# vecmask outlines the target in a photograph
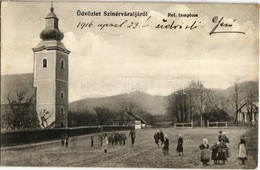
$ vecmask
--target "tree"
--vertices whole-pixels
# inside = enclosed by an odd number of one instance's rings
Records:
[[[226,111],[222,109],[214,108],[216,109],[212,109],[211,111],[204,113],[204,118],[212,122],[227,121],[231,120],[230,119],[230,117]]]
[[[234,94],[235,108],[236,113],[235,116],[235,122],[236,124],[238,118],[238,114],[239,110],[238,112],[239,107],[238,109],[239,105],[238,107],[239,104],[238,99],[239,91],[237,83],[235,81],[234,86]]]
[[[111,123],[109,124],[113,124],[111,122],[113,121],[114,115],[112,112],[110,112],[108,108],[104,107],[95,107],[94,109],[97,115],[97,119],[99,123],[99,125],[105,125]]]
[[[169,99],[167,110],[168,114],[173,116],[170,117],[174,118],[175,117],[178,123],[179,122],[188,122],[187,106],[187,102],[186,98],[187,94],[185,94],[180,90],[170,96]]]
[[[39,121],[36,110],[35,106],[32,102],[32,95],[26,97],[25,93],[26,92],[22,90],[18,90],[18,92],[17,90],[13,96],[9,91],[7,99],[8,103],[5,113],[2,117],[2,127],[6,128],[7,129],[13,129],[11,130],[20,129],[39,128]]]
[[[51,117],[52,116],[46,109],[42,109],[39,114],[38,113],[41,128],[46,129],[50,128],[55,127],[55,123],[58,122],[60,121],[55,120],[57,121],[52,121],[51,123],[47,123],[50,121],[48,121]]]
[[[68,126],[70,127],[87,126],[92,126],[99,125],[99,123],[97,119],[97,115],[94,113],[92,113],[86,108],[82,110],[76,110],[78,111],[73,110],[68,112]]]
[[[122,125],[126,120],[126,124],[128,124],[132,115],[134,114],[138,114],[139,110],[140,112],[138,104],[135,104],[137,103],[132,100],[132,99],[128,97],[123,97],[125,98],[118,98],[117,101],[117,116],[119,119],[119,125]]]
[[[213,102],[213,98],[214,92],[209,89],[205,88],[201,82],[199,80],[198,82],[192,81],[188,87],[182,90],[180,90],[172,94],[169,98],[169,100],[167,110],[168,114],[171,115],[176,118],[177,122],[189,122],[196,119],[197,121],[198,114],[200,118],[201,119],[199,120],[202,127],[205,121],[204,116],[203,116],[206,111],[208,111],[213,108],[214,103]],[[197,115],[196,118],[192,116]]]
[[[234,86],[234,91],[233,96],[235,116],[235,122],[238,122],[238,118],[239,108],[244,105],[246,104],[246,108],[248,113],[249,113],[249,119],[250,123],[252,122],[252,118],[254,103],[258,101],[258,83],[251,81],[247,82],[245,82],[238,85],[235,81]]]
[[[249,114],[249,120],[251,124],[252,122],[252,116],[254,108],[253,109],[254,105],[254,102],[257,101],[258,101],[258,86],[253,86],[253,85],[249,83],[246,85],[245,92],[245,103],[247,103],[246,105],[247,111]]]

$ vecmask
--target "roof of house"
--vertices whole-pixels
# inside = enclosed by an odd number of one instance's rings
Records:
[[[248,112],[248,106],[249,108],[251,104],[249,103],[244,103],[238,110],[238,111],[243,112]],[[253,112],[258,112],[258,104],[259,106],[258,102],[253,102],[252,105]]]
[[[142,123],[147,124],[147,122],[139,116],[131,112],[127,112],[127,114],[128,114],[134,118],[136,119],[134,120],[140,120],[141,122]]]

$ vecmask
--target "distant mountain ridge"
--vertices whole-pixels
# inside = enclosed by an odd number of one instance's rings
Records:
[[[98,106],[103,106],[113,110],[117,107],[117,101],[118,99],[127,97],[138,104],[139,107],[144,111],[152,115],[166,115],[167,113],[166,109],[168,104],[168,102],[170,95],[166,96],[158,96],[148,94],[144,92],[136,91],[138,92],[133,92],[129,94],[123,94],[112,96],[106,97],[92,98],[88,98],[76,101],[69,103],[69,110],[74,111],[81,110],[86,108],[91,111],[95,111],[92,109]],[[223,100],[228,103],[226,103],[226,111],[231,115],[235,114],[234,113],[233,103],[234,101],[234,84],[226,89],[211,89],[214,93],[214,97],[216,102],[216,106],[220,106],[220,100]],[[240,91],[244,91],[246,88],[250,87],[256,89],[258,89],[258,82],[254,81],[245,81],[247,82],[238,83],[238,89],[240,89]],[[241,101],[241,106],[242,104],[245,101]]]
[[[87,98],[69,103],[69,111],[75,111],[87,109],[94,112],[93,108],[100,106],[104,106],[109,108],[113,110],[118,107],[118,100],[126,97],[137,103],[140,109],[152,115],[164,115],[167,113],[166,110],[168,104],[168,100],[170,95],[167,96],[151,95],[144,92],[136,91],[138,92],[133,92],[129,94],[122,94],[113,96],[93,98]],[[32,94],[35,99],[35,88],[33,88],[33,73],[27,74],[21,74],[5,75],[1,75],[1,105],[8,104],[8,94],[14,94],[20,90],[24,91],[25,95],[30,97]],[[233,85],[225,89],[211,89],[215,95],[214,100],[217,102],[215,103],[220,105],[219,101],[223,99],[226,103],[226,109],[228,113],[232,115],[234,111],[234,85]],[[241,99],[247,95],[245,93],[246,89],[251,88],[254,93],[258,95],[259,85],[259,81],[247,81],[238,83],[238,87],[239,91],[242,91],[240,97]],[[244,104],[245,100],[241,100],[240,105]],[[32,102],[35,103],[35,100]]]
[[[166,114],[165,111],[166,105],[167,107],[168,100],[167,96],[155,96],[142,92],[137,91],[139,92],[134,92],[127,94],[121,94],[113,96],[106,97],[92,98],[88,98],[73,102],[69,103],[69,110],[75,110],[73,111],[80,110],[81,110],[85,108],[90,109],[88,110],[93,111],[94,108],[99,106],[103,106],[113,110],[117,108],[118,106],[118,100],[120,100],[126,98],[130,99],[135,102],[138,106],[140,108],[144,111],[151,114],[152,115],[157,115]]]

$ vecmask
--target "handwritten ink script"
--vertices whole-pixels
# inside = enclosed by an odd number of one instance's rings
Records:
[[[143,29],[147,27],[158,30],[188,30],[190,31],[202,28],[208,23],[203,23],[197,19],[196,19],[192,22],[186,23],[183,21],[179,21],[166,19],[162,19],[160,23],[153,24],[149,24],[149,22],[146,22],[146,24],[143,24],[138,21],[131,21],[130,19],[126,19],[118,22],[114,22],[108,21],[110,22],[99,23],[93,20],[89,22],[85,22],[81,21],[77,23],[77,28],[83,30],[83,29],[92,28],[96,28],[100,30],[105,30],[106,28],[123,29]],[[234,30],[233,25],[237,22],[236,19],[233,19],[232,22],[228,21],[223,17],[220,17],[217,16],[213,17],[210,24],[214,24],[213,25],[208,33],[210,36],[216,34],[245,34],[245,32],[238,30]],[[151,20],[151,16],[147,17],[147,21]]]
[[[245,32],[238,31],[234,31],[228,30],[218,31],[219,26],[220,27],[225,28],[231,28],[233,26],[232,23],[228,23],[223,21],[224,19],[224,17],[221,17],[220,20],[218,16],[215,16],[212,20],[213,23],[217,23],[216,24],[210,32],[209,34],[212,35],[212,34],[227,33],[234,33],[241,34],[245,34]],[[234,18],[233,23],[237,21]]]

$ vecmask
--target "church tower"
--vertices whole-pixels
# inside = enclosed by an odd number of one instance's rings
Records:
[[[68,127],[68,71],[69,61],[68,56],[71,51],[67,50],[61,41],[65,35],[59,30],[59,26],[58,24],[59,20],[54,13],[54,9],[51,5],[50,12],[45,19],[46,25],[44,30],[40,33],[40,37],[42,40],[38,45],[38,46],[32,49],[34,53],[34,87],[36,87],[36,108],[40,121],[42,128],[51,127]]]

